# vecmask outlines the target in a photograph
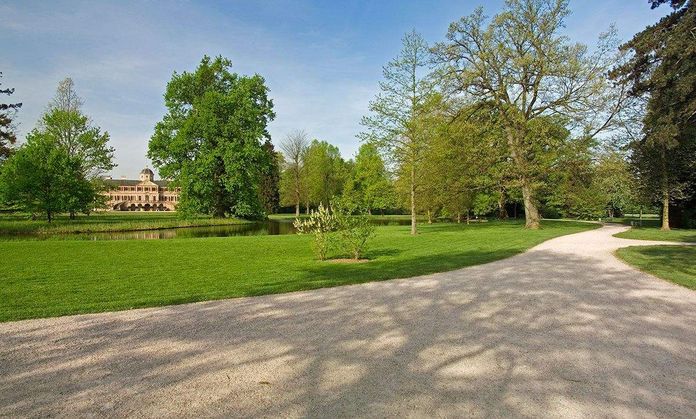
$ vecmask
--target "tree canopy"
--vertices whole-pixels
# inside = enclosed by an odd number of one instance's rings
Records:
[[[260,190],[262,176],[273,163],[263,145],[265,140],[270,138],[266,125],[275,117],[264,79],[260,75],[244,76],[231,72],[231,61],[222,57],[211,58],[206,56],[194,72],[175,73],[166,88],[165,102],[168,112],[157,125],[149,143],[148,155],[163,177],[172,179],[175,185],[181,187],[181,200],[178,208],[184,212],[209,213],[216,217],[231,215],[249,218],[263,217],[264,213]]]

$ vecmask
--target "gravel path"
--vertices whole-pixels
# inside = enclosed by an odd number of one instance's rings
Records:
[[[0,324],[0,416],[186,416],[305,417],[368,416],[387,417],[420,416],[691,417],[696,417],[696,293],[634,270],[612,256],[612,250],[629,245],[652,243],[611,237],[626,227],[606,226],[600,229],[552,239],[521,255],[493,263],[427,276],[273,296],[228,300],[122,312],[25,321]]]

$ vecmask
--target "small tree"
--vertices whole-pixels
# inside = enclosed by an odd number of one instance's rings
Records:
[[[0,193],[5,201],[19,204],[26,210],[33,213],[41,212],[45,214],[48,222],[52,221],[56,213],[63,211],[66,207],[71,197],[68,193],[75,184],[71,168],[80,163],[75,157],[71,157],[63,147],[59,147],[53,139],[34,130],[27,136],[27,143],[21,147],[5,162],[0,173]]]

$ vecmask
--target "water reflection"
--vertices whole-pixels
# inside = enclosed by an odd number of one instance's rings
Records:
[[[0,237],[2,239],[37,240],[91,240],[95,241],[108,240],[154,240],[184,238],[221,237],[238,236],[265,235],[283,235],[296,233],[292,220],[269,220],[267,221],[240,224],[199,227],[175,228],[170,229],[118,232],[79,233],[73,234],[60,234],[48,236],[26,235]],[[411,223],[407,220],[399,220],[377,219],[372,222],[378,225],[406,225]]]

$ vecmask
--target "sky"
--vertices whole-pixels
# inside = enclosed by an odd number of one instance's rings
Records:
[[[111,174],[115,177],[135,178],[141,169],[151,163],[146,159],[147,145],[155,125],[165,114],[163,94],[173,72],[193,71],[204,55],[228,57],[233,63],[233,71],[243,74],[260,74],[265,78],[277,117],[268,127],[273,141],[276,145],[291,131],[302,128],[312,137],[337,145],[345,159],[353,157],[359,146],[360,118],[367,113],[369,102],[377,92],[383,65],[399,53],[402,35],[415,28],[431,43],[443,40],[449,24],[482,5],[487,15],[494,15],[503,5],[503,0],[363,1],[298,1],[272,0],[246,1],[105,1],[54,1],[5,0],[0,5],[0,69],[3,73],[2,86],[16,88],[11,100],[23,102],[18,116],[20,140],[32,129],[53,96],[58,82],[66,77],[73,78],[77,92],[84,100],[83,110],[96,125],[109,132],[118,165]],[[621,39],[626,40],[670,11],[665,7],[650,11],[647,0],[571,0],[572,15],[566,21],[565,34],[573,41],[594,45],[599,33],[615,25]]]

